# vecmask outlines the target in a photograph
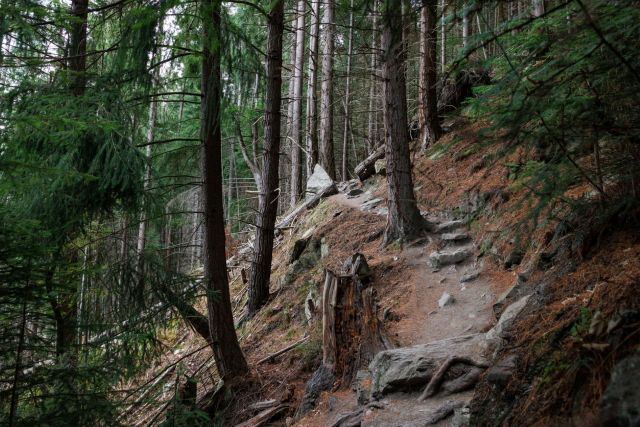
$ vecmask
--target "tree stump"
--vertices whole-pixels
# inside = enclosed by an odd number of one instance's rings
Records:
[[[370,286],[371,280],[370,270],[363,255],[355,254],[345,265],[349,270],[348,274],[339,275],[330,270],[325,270],[325,276],[322,305],[323,323],[323,363],[332,370],[336,378],[344,385],[350,384],[358,370],[369,363],[378,352],[392,347],[379,318],[375,290]]]

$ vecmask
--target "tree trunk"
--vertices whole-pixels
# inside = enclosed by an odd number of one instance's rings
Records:
[[[370,271],[363,254],[355,254],[352,258],[351,269],[344,275],[338,275],[329,270],[325,270],[325,277],[322,302],[323,364],[332,371],[336,378],[340,378],[343,385],[349,385],[355,376],[357,371],[368,364],[378,352],[392,347],[378,316],[375,290],[371,286]]]
[[[426,223],[420,214],[414,197],[412,176],[410,160],[405,79],[403,71],[404,65],[404,57],[402,47],[402,28],[400,0],[387,0],[382,16],[383,20],[383,35],[382,40],[383,56],[384,102],[384,117],[388,191],[388,214],[384,240],[385,245],[397,239],[405,239],[416,236],[425,230]]]
[[[436,73],[437,61],[437,46],[436,5],[435,0],[423,0],[420,16],[420,59],[419,82],[419,113],[420,135],[420,144],[422,149],[426,150],[429,144],[436,143],[442,133],[437,112],[437,77]]]
[[[251,317],[259,308],[265,304],[269,296],[269,290],[275,223],[278,204],[278,169],[280,140],[282,68],[282,40],[284,28],[284,0],[279,0],[273,7],[269,14],[266,67],[267,81],[267,88],[265,101],[264,128],[263,193],[260,203],[256,224],[256,235],[254,247],[254,257],[249,288],[248,310]]]
[[[70,91],[73,96],[78,97],[83,96],[86,90],[86,62],[87,32],[88,0],[73,0],[71,4],[71,14],[73,18],[71,25],[69,43],[69,55]],[[62,291],[59,296],[52,301],[52,307],[56,324],[56,355],[60,358],[72,348],[76,340],[77,308],[76,301],[77,289]],[[49,278],[49,288],[53,283],[53,271]],[[75,359],[75,355],[71,355],[71,359]]]
[[[202,92],[200,129],[203,146],[202,163],[205,235],[204,250],[204,283],[208,294],[207,303],[211,343],[218,372],[222,379],[231,378],[245,374],[248,370],[248,366],[240,348],[234,326],[226,265],[222,181],[221,140],[221,54],[220,50],[221,34],[221,0],[202,0],[201,11],[203,23],[203,43],[201,92]]]
[[[446,7],[445,0],[441,0],[440,4],[441,6],[441,57],[441,71],[442,75],[445,75],[446,69],[446,34],[445,13]],[[435,16],[435,3],[434,5],[434,22],[433,26],[436,27],[436,22],[437,18]]]
[[[354,23],[353,4],[353,0],[351,0],[350,9],[349,31],[347,57],[346,79],[345,88],[344,111],[343,145],[342,143],[342,163],[341,176],[343,181],[348,181],[348,142],[350,123],[350,86],[351,68],[353,48],[353,27]]]
[[[296,53],[293,74],[293,95],[291,143],[292,143],[291,158],[291,175],[290,198],[290,206],[293,207],[298,203],[302,194],[302,134],[301,129],[302,107],[302,92],[304,73],[304,54],[305,32],[305,14],[306,0],[300,0],[298,3],[296,29],[296,34],[295,47]]]
[[[136,250],[137,258],[136,267],[136,271],[138,278],[137,288],[135,293],[136,301],[142,304],[144,296],[144,253],[146,242],[148,220],[146,216],[145,209],[144,198],[139,222]],[[157,120],[158,102],[155,97],[152,97],[150,102],[149,115],[145,152],[146,160],[143,182],[143,192],[145,193],[149,190],[151,182],[152,160],[152,146],[155,139],[155,129]],[[152,78],[152,92],[159,87],[160,79],[160,67],[155,67]],[[163,25],[161,20],[159,24],[158,33],[162,34]],[[156,60],[161,60],[161,52],[159,49]]]
[[[374,0],[373,4],[372,21],[372,36],[370,80],[369,107],[368,116],[367,155],[372,154],[375,149],[378,142],[377,137],[377,111],[378,105],[376,101],[377,90],[378,86],[376,72],[377,74],[378,42],[377,44],[378,6],[378,1]]]
[[[463,49],[466,50],[468,46],[469,39],[470,33],[470,28],[469,7],[467,4],[463,4],[463,8],[462,31],[462,41]]]
[[[307,101],[306,145],[307,153],[307,177],[311,176],[314,168],[318,161],[317,134],[317,81],[318,59],[318,41],[320,4],[320,0],[314,0],[312,4],[309,46],[309,65],[308,78]]]
[[[542,16],[545,12],[545,7],[544,0],[533,0],[533,15],[534,17],[538,17]]]
[[[320,164],[334,181],[336,176],[333,141],[333,67],[334,45],[334,4],[335,0],[326,0],[322,23],[322,71],[321,94],[320,119],[319,144],[319,160]]]
[[[71,73],[71,91],[76,96],[81,96],[85,93],[86,87],[86,58],[87,34],[88,0],[73,0],[71,6],[71,14],[73,18],[70,31],[69,70]]]

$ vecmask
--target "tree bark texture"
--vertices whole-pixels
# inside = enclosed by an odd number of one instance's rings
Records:
[[[297,8],[296,33],[295,42],[295,58],[293,74],[293,94],[292,117],[291,122],[292,126],[291,133],[291,167],[290,206],[293,207],[298,203],[302,195],[302,146],[303,142],[301,126],[302,112],[302,93],[304,73],[305,16],[306,0],[299,0]]]
[[[203,147],[202,162],[205,238],[204,245],[204,282],[207,293],[207,305],[211,343],[219,376],[224,379],[236,377],[245,374],[248,370],[248,366],[240,348],[234,326],[226,265],[221,148],[221,131],[220,127],[221,113],[221,0],[204,0],[200,3],[203,22],[203,43],[201,93],[202,91],[200,128]]]
[[[267,87],[265,100],[263,162],[263,189],[264,193],[261,198],[256,224],[256,236],[254,246],[254,257],[249,288],[249,296],[248,305],[249,315],[255,314],[257,310],[265,304],[268,299],[275,225],[278,203],[278,168],[281,130],[280,128],[281,118],[282,56],[282,40],[284,28],[284,0],[279,0],[273,7],[269,14],[266,68],[267,78]]]
[[[384,239],[385,245],[398,239],[405,239],[417,236],[424,230],[426,223],[418,210],[413,190],[413,183],[410,159],[405,78],[404,71],[404,55],[402,47],[402,26],[400,0],[386,0],[382,16],[383,20],[383,34],[382,38],[383,58],[385,144],[386,150],[388,194],[388,213]]]
[[[358,370],[369,363],[378,352],[392,347],[378,316],[375,291],[370,285],[369,268],[363,255],[355,253],[350,271],[345,275],[339,275],[329,270],[325,271],[322,308],[323,320],[323,364],[332,370],[336,378],[341,378],[343,386],[350,384]]]
[[[322,66],[321,89],[320,123],[319,134],[319,163],[334,181],[336,178],[336,171],[334,155],[333,138],[333,73],[334,39],[334,14],[335,0],[326,0],[322,22]]]
[[[426,150],[429,144],[437,142],[442,133],[437,112],[437,46],[436,5],[435,0],[423,0],[420,15],[420,58],[419,81],[419,114],[420,136],[420,145],[423,150]]]
[[[307,152],[307,159],[306,163],[307,171],[307,177],[311,176],[314,168],[318,161],[317,132],[317,81],[318,59],[318,52],[319,40],[318,40],[320,13],[320,0],[313,0],[311,6],[311,18],[309,44],[309,64],[308,77],[307,100],[306,146]]]
[[[350,125],[350,98],[351,70],[353,47],[353,29],[354,23],[353,4],[353,0],[351,0],[350,9],[349,32],[348,40],[347,57],[346,79],[345,88],[344,111],[344,121],[342,147],[341,179],[344,181],[348,181],[348,141]]]

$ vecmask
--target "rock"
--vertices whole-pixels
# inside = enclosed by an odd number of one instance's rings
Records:
[[[298,260],[301,255],[306,247],[308,242],[308,239],[298,239],[300,240],[296,240],[291,251],[289,258],[289,263],[293,263],[293,262]]]
[[[432,252],[429,257],[433,268],[440,268],[447,265],[454,264],[458,263],[463,261],[473,254],[470,248],[456,248],[456,249]]]
[[[449,232],[458,228],[460,228],[465,227],[465,223],[463,221],[457,220],[451,220],[453,221],[449,221],[439,224],[437,227],[437,232],[442,232],[440,233]]]
[[[457,232],[445,233],[441,235],[442,240],[450,242],[455,242],[464,241],[469,239],[469,235],[465,232],[459,231]]]
[[[362,194],[364,193],[362,189],[358,188],[354,188],[345,193],[345,194],[348,198],[352,198],[357,197]]]
[[[376,161],[374,165],[375,170],[375,174],[386,175],[386,160],[384,159],[380,159]]]
[[[371,384],[372,386],[371,376],[368,370],[359,370],[356,374],[355,378],[352,385],[352,390],[356,393],[358,405],[366,405],[370,401],[371,397]]]
[[[346,259],[343,265],[343,270],[346,274],[357,275],[361,280],[369,278],[372,274],[369,266],[364,255],[360,253],[355,253]]]
[[[470,409],[467,405],[463,407],[454,409],[454,414],[450,423],[450,427],[468,427],[470,422]]]
[[[522,250],[518,249],[513,249],[509,254],[505,260],[504,265],[504,269],[508,269],[521,263],[524,256],[524,252]]]
[[[447,339],[416,346],[399,348],[382,351],[377,354],[369,365],[372,381],[371,393],[375,399],[389,393],[399,391],[416,391],[421,390],[444,361],[453,355],[471,357],[480,361],[479,355],[481,350],[480,344],[484,334],[473,334],[464,336]],[[472,366],[462,365],[467,372]]]
[[[363,211],[369,211],[373,209],[379,205],[383,202],[383,199],[379,198],[374,198],[362,204],[360,208]]]
[[[505,308],[519,299],[532,293],[531,287],[526,283],[526,279],[522,275],[518,275],[515,283],[508,289],[499,296],[493,306],[493,311],[496,318],[500,318]]]
[[[319,305],[319,295],[315,289],[310,289],[305,299],[305,307],[304,309],[307,322],[310,322],[316,312]]]
[[[461,283],[469,282],[474,280],[480,275],[480,271],[476,269],[473,269],[464,274],[460,280],[460,284]]]
[[[380,216],[387,216],[388,214],[388,209],[385,205],[385,207],[381,207],[378,209],[377,209],[375,213]]]
[[[518,357],[514,354],[506,357],[502,359],[488,370],[485,377],[489,383],[495,384],[501,386],[506,385],[513,375],[517,366]]]
[[[628,426],[640,427],[640,355],[636,354],[621,360],[614,368],[611,378],[600,403],[600,425],[617,427]]]
[[[324,169],[318,164],[316,164],[313,171],[312,175],[308,178],[306,186],[306,201],[311,200],[312,198],[323,190],[335,183],[334,182]]]
[[[440,298],[438,302],[438,307],[443,308],[446,306],[450,305],[454,302],[454,298],[448,293],[444,292]]]
[[[320,256],[321,258],[325,258],[329,253],[329,245],[325,238],[324,237],[321,239],[320,250]]]
[[[335,380],[335,377],[330,368],[322,364],[314,373],[311,378],[307,383],[302,401],[296,412],[296,418],[298,419],[315,407],[322,391],[330,390],[332,387]]]
[[[486,333],[485,337],[487,342],[487,349],[490,351],[499,349],[506,338],[508,338],[507,333],[508,330],[514,321],[526,305],[531,295],[527,295],[507,307],[502,314],[496,325]]]

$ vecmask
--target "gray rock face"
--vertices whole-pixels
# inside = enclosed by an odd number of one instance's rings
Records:
[[[457,242],[464,241],[469,239],[469,237],[468,233],[460,231],[457,232],[445,233],[441,235],[442,240],[449,242]]]
[[[429,257],[431,264],[433,268],[440,268],[444,266],[458,263],[463,261],[472,255],[472,252],[470,248],[456,248],[456,249],[432,252]]]
[[[324,237],[321,239],[320,254],[321,258],[325,258],[329,253],[329,245],[325,238]]]
[[[361,210],[364,211],[369,211],[380,205],[383,201],[383,199],[379,198],[375,198],[366,202],[361,205]]]
[[[464,222],[460,220],[451,220],[453,221],[449,221],[439,224],[437,227],[437,231],[443,233],[452,231],[458,228],[461,228],[465,226]]]
[[[306,199],[309,200],[313,198],[317,194],[326,188],[334,184],[334,182],[323,168],[317,163],[314,168],[313,174],[308,178],[306,186]]]
[[[370,400],[371,396],[371,376],[368,370],[359,370],[356,374],[356,376],[352,385],[352,390],[356,393],[358,405],[363,405],[367,404]]]
[[[483,334],[472,334],[416,346],[399,348],[379,352],[369,365],[372,381],[372,396],[376,398],[389,393],[399,391],[417,391],[424,387],[441,364],[449,357],[453,355],[473,357],[480,360],[479,356],[473,356],[480,353],[479,346]]]
[[[615,367],[608,385],[600,404],[600,420],[602,426],[624,427],[631,426],[636,427],[640,426],[640,355],[634,355],[620,361]]]
[[[504,310],[511,304],[515,302],[524,296],[532,293],[531,287],[527,284],[526,279],[519,274],[514,285],[513,285],[499,296],[493,306],[493,310],[496,318],[499,318]]]
[[[494,327],[486,333],[485,337],[487,341],[487,346],[489,351],[496,350],[502,345],[504,339],[507,338],[507,332],[519,314],[525,307],[531,295],[527,295],[507,307],[500,317],[500,319]]]
[[[333,385],[335,378],[331,370],[323,364],[315,371],[311,378],[307,383],[302,401],[296,413],[296,418],[300,418],[310,410],[315,407],[322,391],[329,390]]]
[[[386,175],[386,160],[384,159],[380,159],[376,161],[374,165],[375,170],[375,174]]]
[[[364,193],[362,189],[358,188],[354,188],[345,193],[348,198],[354,198]]]

